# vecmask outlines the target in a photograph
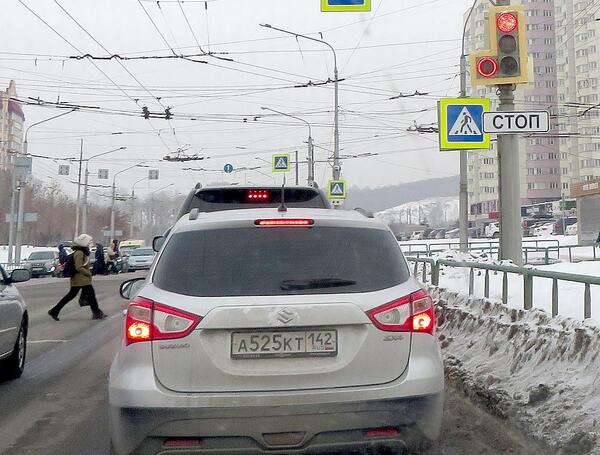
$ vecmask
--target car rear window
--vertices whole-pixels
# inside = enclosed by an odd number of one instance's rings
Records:
[[[130,256],[153,256],[155,253],[152,249],[148,248],[139,248],[132,251],[131,250]]]
[[[188,214],[193,208],[198,208],[200,212],[209,212],[239,209],[257,207],[276,207],[280,205],[281,201],[281,189],[253,189],[233,188],[231,189],[208,189],[199,191],[191,200],[190,205],[186,210]],[[327,202],[322,197],[318,191],[312,189],[302,188],[285,188],[285,204],[289,207],[322,208],[328,208]]]
[[[240,228],[194,231],[174,234],[165,246],[156,268],[153,281],[156,286],[164,290],[185,295],[210,297],[231,296],[352,293],[376,291],[404,283],[409,277],[409,271],[395,238],[390,232],[374,229],[324,227],[306,228]]]

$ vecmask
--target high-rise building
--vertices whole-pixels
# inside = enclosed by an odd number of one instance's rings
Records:
[[[521,164],[521,186],[522,204],[529,204],[554,200],[561,198],[561,164],[556,116],[557,110],[557,85],[554,18],[554,0],[525,0],[512,2],[513,5],[522,4],[525,8],[528,51],[534,74],[534,79],[530,84],[518,86],[515,95],[515,110],[549,110],[552,116],[551,134],[521,137],[519,141]],[[499,192],[498,187],[498,162],[495,141],[489,151],[477,151],[469,152],[468,168],[469,174],[468,180],[471,221],[483,222],[497,217]],[[466,50],[469,53],[489,48],[487,14],[489,6],[488,2],[482,0],[473,12],[467,25]],[[495,87],[468,87],[468,96],[488,98],[492,101],[492,110],[498,110],[498,102]]]
[[[12,153],[21,153],[23,144],[23,128],[25,117],[19,102],[14,100],[17,95],[15,82],[11,80],[6,91],[0,91],[0,166],[6,168]]]
[[[597,19],[600,13],[597,3],[593,0],[555,0],[556,54],[557,79],[561,169],[562,178],[561,185],[563,195],[569,196],[572,181],[589,180],[600,177],[600,104],[598,82],[600,78],[600,55],[599,50],[600,24]]]

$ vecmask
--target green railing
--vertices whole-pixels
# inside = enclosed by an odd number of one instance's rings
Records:
[[[547,239],[545,240],[523,240],[523,259],[525,264],[536,263],[542,262],[545,265],[549,265],[553,261],[557,261],[561,260],[561,253],[566,250],[568,254],[569,263],[575,259],[579,259],[573,254],[573,250],[580,249],[584,249],[591,252],[590,258],[594,260],[599,260],[595,244],[560,245],[557,239]],[[430,244],[426,243],[406,244],[400,243],[401,248],[405,254],[417,257],[429,257],[449,250],[451,251],[459,249],[459,243],[436,243]],[[488,253],[493,258],[500,259],[500,251],[498,242],[470,242],[468,248],[468,252],[477,252]],[[542,245],[546,242],[546,246]]]
[[[440,267],[448,267],[469,269],[468,295],[474,295],[475,270],[484,270],[484,298],[490,298],[490,271],[502,273],[502,303],[507,304],[509,287],[508,274],[515,274],[521,276],[523,280],[523,295],[524,309],[529,310],[533,308],[534,296],[533,278],[552,279],[552,317],[557,316],[559,312],[559,281],[584,284],[583,303],[584,320],[592,317],[592,302],[591,285],[600,286],[600,277],[542,270],[515,266],[445,260],[429,258],[407,257],[408,261],[413,263],[413,273],[417,279],[421,273],[421,281],[425,284],[429,283],[439,287]]]

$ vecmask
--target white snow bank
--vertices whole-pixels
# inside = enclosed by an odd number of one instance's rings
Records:
[[[26,246],[22,246],[21,253],[21,258],[26,259],[33,252],[35,251],[58,250],[54,247],[46,247]],[[0,263],[8,263],[8,247],[5,245],[0,245]]]
[[[444,354],[448,379],[455,386],[499,416],[512,420],[529,433],[553,447],[556,454],[600,454],[600,329],[566,318],[550,318],[548,314],[540,310],[527,311],[519,310],[483,299],[473,298],[432,287],[431,292],[437,302],[439,336]]]

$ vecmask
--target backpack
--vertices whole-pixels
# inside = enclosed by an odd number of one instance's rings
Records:
[[[76,274],[76,271],[74,261],[74,253],[67,255],[65,262],[64,261],[63,277],[71,278],[72,277]]]

